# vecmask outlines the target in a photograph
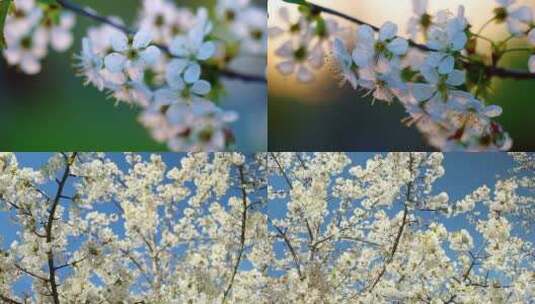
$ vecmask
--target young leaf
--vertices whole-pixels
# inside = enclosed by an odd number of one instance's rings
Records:
[[[0,0],[0,49],[6,48],[5,47],[5,43],[4,30],[5,21],[12,1],[10,0]]]

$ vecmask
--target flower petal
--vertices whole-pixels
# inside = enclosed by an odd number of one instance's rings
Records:
[[[195,94],[203,96],[208,94],[210,92],[211,88],[211,84],[207,81],[203,80],[198,80],[200,81],[195,82],[192,87],[191,90]]]
[[[145,48],[146,47],[150,44],[152,37],[150,31],[146,30],[141,30],[135,34],[132,46],[137,49]]]
[[[112,46],[112,49],[117,52],[123,52],[127,50],[128,48],[128,37],[122,32],[116,31],[111,35],[110,42]]]
[[[117,53],[111,53],[105,57],[104,62],[105,66],[110,72],[115,73],[121,72],[124,69],[127,59],[124,55]]]

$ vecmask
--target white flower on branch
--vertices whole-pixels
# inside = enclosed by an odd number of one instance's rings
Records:
[[[500,5],[495,8],[494,12],[495,16],[494,17],[498,22],[503,23],[503,22],[507,23],[508,29],[511,34],[516,35],[522,35],[529,29],[529,25],[533,18],[531,9],[527,6],[516,6],[515,4],[516,0],[495,0]]]
[[[111,73],[120,73],[126,70],[132,75],[145,67],[156,63],[161,53],[159,49],[155,46],[150,44],[152,39],[150,32],[141,30],[132,37],[128,37],[125,33],[117,32],[111,37],[111,44],[113,52],[107,55],[104,59],[105,66]]]
[[[274,53],[283,60],[275,66],[282,75],[289,75],[298,70],[298,80],[309,82],[315,78],[310,67],[322,67],[325,53],[312,48],[314,34],[319,24],[326,25],[326,15],[338,16],[357,25],[357,34],[354,46],[342,36],[343,29],[330,33],[333,37],[323,39],[334,42],[327,44],[335,60],[337,76],[342,84],[348,82],[354,90],[361,86],[376,100],[399,101],[405,108],[410,117],[404,120],[407,124],[416,126],[433,147],[443,150],[458,150],[481,151],[508,150],[512,145],[512,139],[495,120],[503,113],[501,107],[487,104],[480,98],[491,91],[490,85],[492,77],[507,77],[525,79],[535,79],[535,75],[526,72],[510,70],[497,66],[505,53],[521,49],[507,49],[506,45],[513,36],[503,42],[502,50],[494,49],[491,56],[478,53],[477,41],[493,42],[482,31],[492,22],[508,22],[513,29],[522,26],[522,31],[515,35],[533,40],[528,32],[532,28],[529,8],[515,6],[513,0],[498,1],[501,6],[495,10],[495,16],[477,32],[473,32],[463,6],[459,6],[455,14],[445,9],[432,14],[428,10],[428,0],[413,0],[413,15],[409,22],[409,34],[414,38],[421,33],[423,43],[397,36],[397,25],[388,21],[379,28],[350,15],[320,5],[308,3],[299,7],[299,17],[292,19],[286,6],[278,12],[286,25],[271,27],[272,37],[287,37]],[[530,70],[535,70],[535,55],[528,62]]]

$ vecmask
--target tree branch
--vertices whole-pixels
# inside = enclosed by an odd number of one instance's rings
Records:
[[[53,227],[53,223],[56,219],[55,218],[55,213],[60,201],[65,185],[67,180],[70,175],[70,169],[76,158],[77,154],[75,151],[69,158],[64,154],[65,160],[65,169],[61,178],[58,182],[58,186],[56,194],[52,203],[52,206],[48,218],[45,231],[46,231],[46,243],[51,244],[53,239],[52,232]],[[52,248],[51,247],[47,254],[49,271],[49,282],[51,290],[51,295],[53,299],[54,304],[58,304],[60,303],[59,299],[58,286],[55,273],[56,269],[55,265],[54,256]]]
[[[0,299],[3,301],[5,301],[5,303],[10,304],[23,304],[23,303],[10,298],[6,296],[0,294]]]
[[[402,222],[399,228],[391,250],[388,258],[385,262],[381,271],[371,286],[370,291],[371,291],[375,288],[386,272],[387,265],[393,262],[395,253],[396,253],[407,222],[408,212],[408,207],[406,202],[403,202],[403,206],[404,208],[403,213]],[[407,202],[411,200],[413,183],[411,180],[407,185],[406,195],[405,198]],[[409,169],[411,176],[412,180],[412,176],[413,156],[409,152]]]
[[[225,303],[226,299],[228,296],[231,290],[242,258],[245,247],[246,237],[246,230],[247,212],[248,208],[247,203],[247,193],[245,187],[245,179],[243,170],[243,166],[239,166],[239,173],[241,186],[242,202],[243,212],[242,210],[241,228],[240,241],[240,245],[237,258],[233,269],[230,281],[225,291],[223,296],[222,303]]]
[[[522,71],[511,69],[502,68],[488,65],[483,65],[483,68],[486,74],[490,77],[509,78],[521,80],[531,79],[535,79],[535,74],[527,71]],[[371,27],[374,31],[378,32],[380,28],[374,25],[357,18],[329,8],[319,5],[311,3],[308,3],[312,10],[316,12],[321,12],[336,16],[356,24],[359,25],[366,25]],[[422,51],[436,51],[423,44],[418,43],[413,40],[402,37],[407,40],[408,44],[412,47],[418,49]],[[464,62],[468,66],[476,66],[481,64],[475,64],[468,62]]]
[[[86,17],[93,20],[113,27],[128,34],[134,34],[135,31],[127,27],[122,24],[115,21],[108,17],[100,15],[95,11],[89,8],[85,8],[79,5],[68,0],[56,0],[63,8],[72,12],[78,15]],[[231,70],[227,70],[223,69],[218,71],[219,73],[227,78],[232,79],[250,82],[256,82],[265,83],[267,82],[266,78],[262,76],[246,74]],[[172,57],[178,58],[171,53],[168,47],[158,44],[152,43],[164,52]]]
[[[14,265],[18,270],[27,274],[42,281],[47,282],[49,281],[49,279],[42,276],[36,274],[30,271],[29,271],[16,263]]]

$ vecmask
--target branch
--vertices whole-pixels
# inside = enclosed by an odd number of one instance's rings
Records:
[[[19,302],[8,297],[0,294],[0,299],[6,303],[9,304],[24,304],[21,302]]]
[[[283,230],[277,226],[273,224],[273,225],[278,232],[280,236],[281,237],[282,237],[288,248],[289,249],[292,256],[296,265],[297,270],[300,278],[301,280],[305,279],[301,271],[301,263],[299,257],[298,257],[296,252],[285,232],[281,231]]]
[[[381,271],[375,280],[370,289],[371,292],[376,286],[382,278],[386,272],[387,265],[393,262],[395,253],[396,253],[402,236],[404,231],[404,229],[407,223],[408,211],[407,203],[405,201],[403,204],[404,208],[403,213],[402,222],[400,226],[393,245],[390,254],[388,258],[384,264]],[[405,200],[407,201],[411,201],[413,183],[411,180],[407,185]],[[412,175],[413,157],[409,152],[409,169],[411,176],[412,181]]]
[[[57,191],[50,210],[46,227],[46,242],[50,244],[53,240],[52,233],[53,223],[55,219],[55,212],[59,203],[67,180],[70,175],[70,169],[76,158],[77,154],[75,151],[69,158],[65,157],[65,169],[63,173],[62,177],[58,182],[58,186]],[[58,285],[56,281],[56,276],[55,274],[56,268],[54,264],[54,257],[52,247],[47,254],[49,271],[49,279],[48,279],[52,293],[51,295],[53,299],[54,304],[58,304],[61,302],[59,300]]]
[[[135,31],[115,21],[108,17],[100,15],[95,11],[89,8],[85,8],[79,5],[68,0],[56,0],[63,8],[72,12],[78,15],[86,17],[93,20],[113,27],[125,33],[134,35]],[[250,82],[255,82],[266,83],[267,81],[264,76],[252,75],[241,73],[236,71],[228,70],[217,70],[221,75],[226,77],[232,79]],[[170,51],[168,47],[158,44],[153,44],[167,54],[175,58],[180,58],[173,55]]]
[[[507,69],[493,66],[483,65],[484,70],[486,74],[490,77],[509,78],[521,80],[531,79],[535,79],[535,74],[527,71],[522,71],[511,69]],[[321,12],[325,13],[342,18],[358,25],[366,25],[371,27],[374,31],[378,32],[380,28],[374,25],[357,18],[332,9],[315,4],[307,2],[311,9],[316,12]],[[428,51],[432,52],[436,51],[423,44],[418,43],[413,40],[401,37],[406,40],[411,47],[424,51]],[[468,66],[475,66],[480,65],[467,62],[465,64]]]
[[[240,166],[239,169],[240,180],[241,184],[242,204],[243,207],[241,224],[240,245],[236,262],[234,266],[230,281],[225,291],[223,296],[222,303],[225,303],[226,299],[228,296],[231,290],[242,258],[245,246],[246,236],[246,232],[247,210],[248,210],[247,203],[247,193],[245,187],[245,179],[243,171],[243,166]]]
[[[19,270],[33,277],[43,281],[46,282],[50,281],[46,278],[36,274],[30,271],[29,271],[16,263],[13,265]]]
[[[62,265],[54,267],[56,268],[54,269],[59,270],[66,267],[73,266],[73,267],[85,260],[87,257],[88,256],[81,258],[72,262]]]

